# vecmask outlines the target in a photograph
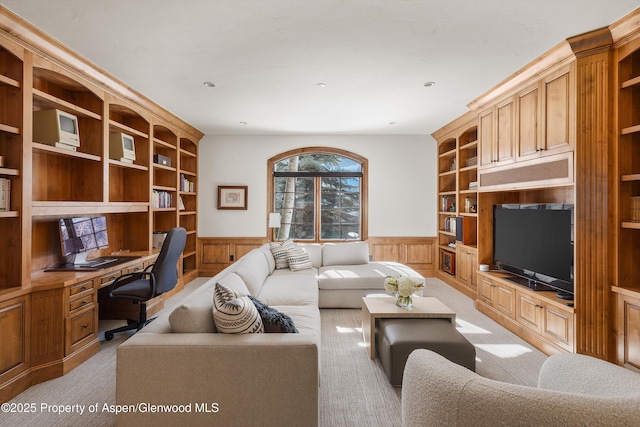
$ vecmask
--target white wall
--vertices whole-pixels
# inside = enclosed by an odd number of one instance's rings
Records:
[[[199,198],[198,233],[199,237],[265,237],[267,233],[267,181],[269,174],[266,161],[277,154],[297,148],[315,146],[328,146],[343,149],[367,158],[369,162],[369,236],[427,237],[436,235],[437,150],[435,141],[428,135],[207,135],[201,141],[199,151],[199,175],[198,192]],[[248,185],[248,210],[217,210],[217,185]]]

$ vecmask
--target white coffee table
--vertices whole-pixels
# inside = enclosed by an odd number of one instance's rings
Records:
[[[363,297],[362,316],[362,329],[365,346],[369,348],[369,354],[371,359],[375,359],[376,351],[375,333],[376,319],[383,318],[446,318],[455,326],[456,313],[435,297],[413,297],[413,308],[401,308],[396,305],[396,297],[388,297]]]

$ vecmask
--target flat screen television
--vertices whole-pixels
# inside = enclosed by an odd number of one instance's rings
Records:
[[[493,206],[493,241],[494,263],[497,268],[513,274],[525,280],[513,280],[536,289],[549,287],[558,291],[558,297],[571,300],[574,292],[574,235],[573,204],[504,204]]]
[[[135,142],[133,136],[118,132],[112,132],[109,139],[110,153],[110,158],[113,159],[128,163],[132,163],[136,160],[135,147]]]
[[[106,217],[102,216],[96,217],[77,217],[60,219],[58,223],[59,227],[62,255],[69,260],[70,263],[77,266],[92,266],[94,262],[86,259],[90,252],[95,250],[109,247]]]
[[[75,115],[56,109],[33,111],[33,138],[35,142],[41,143],[74,150],[80,146],[78,119]]]

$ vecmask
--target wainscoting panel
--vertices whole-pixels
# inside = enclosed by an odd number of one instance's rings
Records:
[[[367,241],[369,245],[371,260],[376,261],[394,261],[408,265],[424,276],[434,276],[437,267],[435,263],[436,237],[370,237]],[[224,238],[204,237],[198,239],[199,254],[198,265],[199,276],[212,276],[218,273],[253,249],[259,247],[270,240],[266,238]]]

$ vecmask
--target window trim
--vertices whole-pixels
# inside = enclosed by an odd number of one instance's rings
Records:
[[[265,217],[268,218],[269,213],[274,212],[274,176],[286,176],[292,173],[286,172],[273,172],[275,164],[287,158],[298,155],[311,154],[322,154],[335,155],[347,157],[361,164],[362,168],[358,175],[362,178],[360,198],[361,208],[361,231],[360,240],[364,241],[368,239],[368,160],[365,158],[352,152],[336,148],[319,146],[317,147],[307,147],[290,150],[277,155],[267,160],[267,211]],[[310,243],[319,243],[337,241],[344,241],[342,240],[320,240],[320,235],[319,230],[317,230],[315,239],[303,241]],[[266,223],[266,235],[271,239],[271,230]],[[318,175],[331,176],[332,172],[319,172]],[[320,192],[320,188],[316,188],[316,192]]]

